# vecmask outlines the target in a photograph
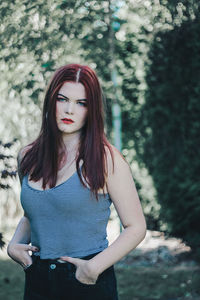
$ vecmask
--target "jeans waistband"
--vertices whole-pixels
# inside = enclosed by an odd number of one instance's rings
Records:
[[[34,262],[37,261],[41,262],[40,263],[47,264],[58,263],[56,264],[70,263],[66,261],[62,261],[60,258],[50,259],[41,259],[40,256],[32,254],[32,258]],[[81,259],[88,260],[95,256],[99,253],[103,251],[98,251],[100,252],[95,253],[82,257],[79,258]]]

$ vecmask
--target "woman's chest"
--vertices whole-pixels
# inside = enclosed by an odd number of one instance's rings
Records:
[[[76,168],[76,167],[67,170],[66,169],[64,173],[63,170],[57,173],[57,179],[55,187],[57,187],[63,184],[64,183],[66,183],[72,179],[72,178],[76,177],[76,180],[79,180],[78,174]],[[42,178],[36,182],[31,180],[30,179],[28,176],[28,185],[34,189],[37,190],[42,191],[47,190],[51,190],[51,189],[48,184],[46,186],[44,190],[42,186],[43,184],[43,180]],[[82,175],[82,173],[80,173],[82,177],[81,177],[83,181],[88,188],[89,190],[89,186],[86,181]],[[99,189],[98,192],[99,194],[103,194],[103,189]],[[104,191],[106,193],[108,193],[108,191],[105,184]]]

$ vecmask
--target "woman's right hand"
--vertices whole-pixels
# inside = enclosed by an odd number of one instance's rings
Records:
[[[7,248],[7,253],[12,259],[18,263],[24,268],[27,266],[32,264],[32,259],[28,251],[36,252],[40,250],[37,247],[25,244],[14,243],[10,243]]]

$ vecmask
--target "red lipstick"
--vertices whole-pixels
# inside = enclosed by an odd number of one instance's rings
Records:
[[[66,124],[71,124],[75,122],[71,119],[65,118],[64,118],[61,120]]]

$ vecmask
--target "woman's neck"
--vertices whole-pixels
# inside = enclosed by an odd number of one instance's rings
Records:
[[[59,170],[60,170],[65,166],[70,166],[75,163],[77,158],[80,142],[80,135],[74,133],[72,134],[63,135],[63,143],[65,147],[63,150],[64,152],[64,154],[62,154],[62,160],[60,161]]]
[[[75,133],[71,133],[73,134],[69,134],[63,135],[63,142],[65,146],[65,150],[67,154],[70,154],[72,152],[77,152],[78,148],[79,148],[80,140],[80,134],[78,133],[79,134]]]

